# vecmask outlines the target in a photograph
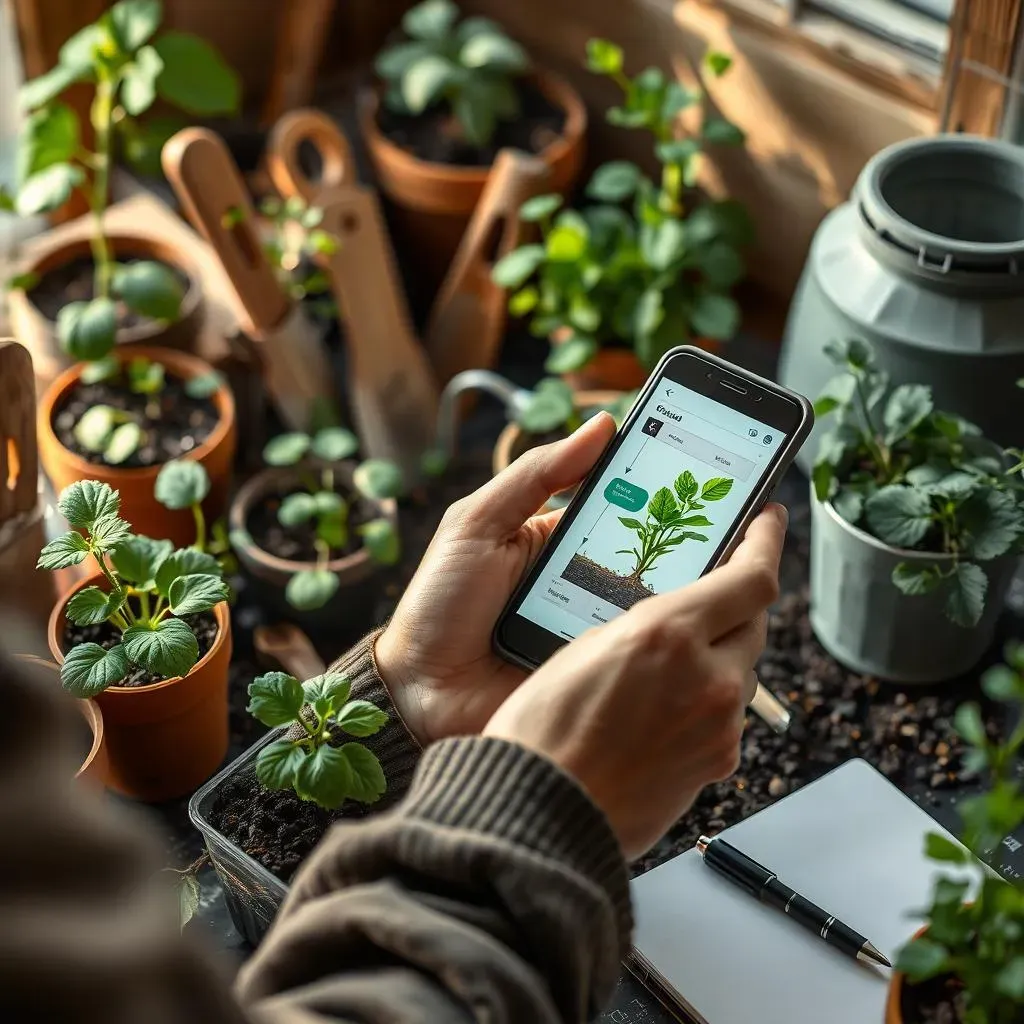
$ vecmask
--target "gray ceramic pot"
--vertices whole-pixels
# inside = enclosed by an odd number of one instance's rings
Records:
[[[855,337],[870,343],[881,367],[890,373],[894,383],[920,383],[932,386],[937,407],[961,415],[981,427],[985,435],[1005,447],[1024,444],[1021,393],[1014,387],[1024,368],[1024,149],[986,139],[952,135],[909,140],[884,149],[863,168],[850,201],[833,211],[818,229],[789,315],[779,365],[779,381],[814,400],[836,370],[822,351],[827,342]],[[809,472],[824,425],[817,427],[798,457],[799,466]]]
[[[969,629],[951,623],[944,613],[944,592],[907,597],[891,581],[892,570],[903,561],[925,566],[947,563],[950,557],[893,549],[842,519],[830,504],[817,501],[811,488],[812,520],[810,618],[815,635],[829,653],[852,670],[900,683],[933,683],[961,675],[976,665],[991,645],[997,621],[1018,561],[1014,555],[981,564],[989,581],[985,610],[978,626]]]

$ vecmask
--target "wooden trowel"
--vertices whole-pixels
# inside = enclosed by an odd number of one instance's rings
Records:
[[[256,216],[239,170],[222,138],[206,128],[188,128],[176,134],[165,145],[162,155],[163,167],[189,218],[216,252],[237,296],[240,326],[253,337],[263,366],[263,375],[268,393],[286,425],[295,430],[309,430],[311,411],[318,402],[336,403],[332,368],[318,330],[282,290],[264,253],[256,226]]]

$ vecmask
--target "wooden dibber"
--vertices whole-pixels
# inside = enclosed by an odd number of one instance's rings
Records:
[[[216,133],[203,128],[188,128],[175,135],[163,148],[162,165],[193,225],[203,234],[219,258],[238,299],[241,326],[256,340],[268,392],[286,424],[293,429],[308,430],[311,407],[318,401],[334,402],[333,372],[321,338],[298,304],[294,305],[281,288],[264,253],[256,228],[256,216],[240,173],[226,145]]]
[[[439,384],[443,386],[458,373],[467,369],[492,367],[496,364],[507,318],[507,294],[490,279],[495,262],[523,243],[527,225],[518,217],[522,203],[544,190],[550,173],[542,160],[512,149],[503,149],[498,155],[454,260],[433,307],[426,335],[425,346]]]
[[[420,457],[433,440],[439,393],[425,353],[414,334],[391,246],[375,192],[358,184],[347,141],[331,119],[312,109],[287,114],[273,129],[268,149],[268,168],[275,186],[284,195],[299,195],[324,210],[322,228],[340,241],[337,253],[322,258],[342,313],[349,352],[350,378],[349,400],[358,433],[367,456],[393,459],[402,467],[408,485],[421,476]],[[300,166],[299,149],[304,141],[319,150],[323,170],[317,181],[307,177]]]

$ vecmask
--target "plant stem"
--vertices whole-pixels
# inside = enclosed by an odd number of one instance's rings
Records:
[[[129,628],[129,624],[119,611],[114,613],[109,620],[123,632]]]
[[[865,427],[865,440],[886,480],[888,483],[891,473],[891,464],[888,451],[879,440],[871,417],[866,395],[863,389],[863,377],[857,372],[854,376],[856,391],[860,405]]]
[[[327,467],[323,469],[321,481],[322,489],[326,491],[333,492],[334,490],[334,472],[333,467]]]
[[[139,596],[141,608],[141,617],[148,621],[153,617],[150,609],[150,603],[149,594],[145,592],[140,592]]]
[[[195,503],[191,507],[196,529],[196,539],[193,546],[201,552],[205,552],[206,548],[206,527],[204,514],[200,503]]]
[[[164,600],[166,599],[162,596],[158,596],[153,611],[153,620],[158,621],[165,607]]]
[[[96,228],[89,238],[95,266],[94,289],[96,298],[109,298],[112,264],[110,249],[104,231],[104,218],[109,188],[111,129],[116,83],[108,77],[106,72],[101,71],[91,111],[91,119],[95,134],[96,152],[93,158],[93,165],[95,169],[90,205]]]
[[[318,537],[314,542],[315,547],[317,551],[317,569],[324,569],[330,560],[330,549],[328,544]]]

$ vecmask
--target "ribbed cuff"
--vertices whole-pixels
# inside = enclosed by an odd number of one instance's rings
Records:
[[[605,816],[576,781],[548,759],[516,744],[492,737],[461,737],[433,743],[424,752],[402,809],[401,816],[486,834],[556,860],[567,869],[584,876],[605,891],[615,909],[622,956],[628,951],[633,922],[624,854]]]

